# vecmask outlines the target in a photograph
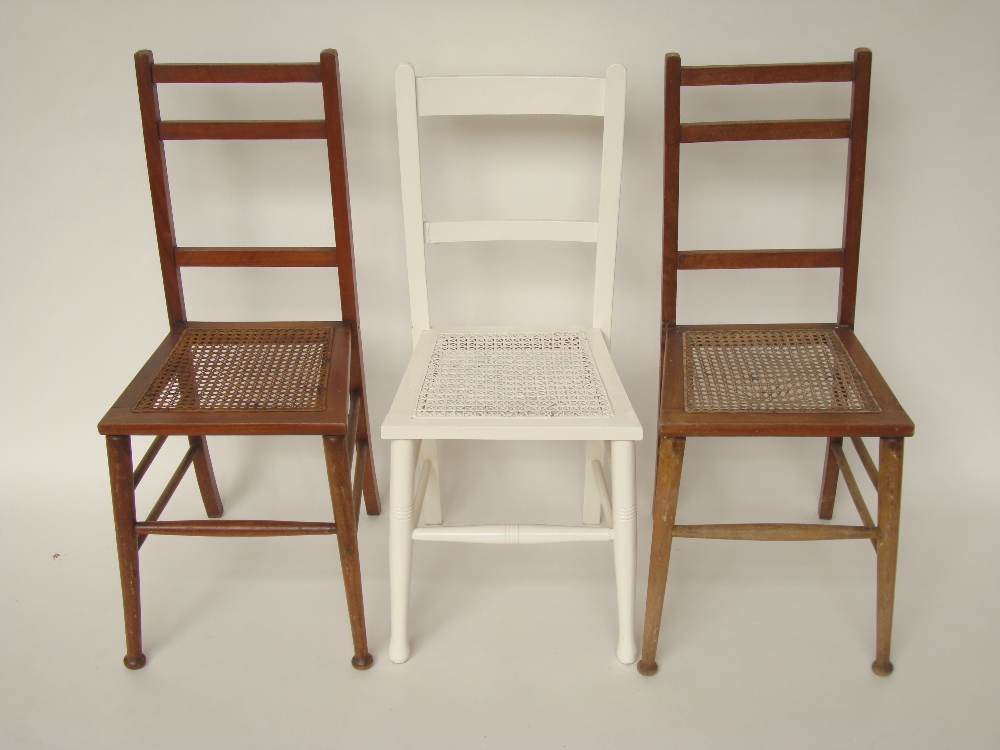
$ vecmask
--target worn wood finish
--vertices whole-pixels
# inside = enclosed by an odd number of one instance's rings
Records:
[[[336,52],[327,49],[316,64],[262,64],[154,65],[151,52],[138,51],[135,60],[144,142],[170,331],[97,427],[107,440],[126,626],[126,666],[135,669],[143,666],[139,609],[138,548],[150,534],[241,537],[338,534],[357,668],[366,668],[371,662],[365,639],[356,532],[362,487],[369,513],[380,511],[370,446],[359,328]],[[325,139],[329,155],[336,247],[176,247],[163,144],[164,139]],[[261,327],[333,328],[327,383],[315,385],[323,390],[325,404],[312,411],[249,409],[179,411],[167,408],[150,411],[133,410],[188,329],[229,330]],[[207,445],[207,435],[310,434],[324,437],[336,523],[264,520],[158,520],[188,469],[193,465],[207,516],[218,519],[224,511]],[[337,267],[344,319],[337,322],[208,323],[187,321],[179,268],[184,266],[259,267]],[[161,83],[289,83],[322,83],[325,109],[323,121],[161,121],[156,86]],[[144,522],[136,523],[134,488],[143,477],[169,434],[187,436],[190,447]],[[154,435],[154,441],[133,472],[130,439],[137,434]],[[352,485],[345,462],[348,432],[352,451],[357,453],[357,475]],[[196,384],[198,375],[193,364],[187,380]]]
[[[176,251],[176,261],[178,266],[185,267],[335,267],[337,263],[336,249],[332,247],[178,247]]]
[[[142,651],[138,548],[136,533],[135,500],[130,437],[125,435],[110,435],[106,437],[113,509],[123,602],[127,651],[123,661],[128,669],[139,669],[145,665],[146,658]]]
[[[674,525],[673,537],[730,540],[759,541],[803,541],[874,538],[878,532],[874,528],[853,526],[805,524],[777,523],[749,524]]]
[[[872,666],[873,671],[880,676],[889,675],[893,670],[890,655],[897,557],[903,460],[903,440],[898,438],[881,438],[879,452],[878,521],[877,554],[877,589],[876,658]]]
[[[740,141],[821,139],[844,139],[850,137],[851,127],[851,120],[814,119],[809,120],[754,121],[692,123],[681,125],[681,143],[694,143]]]
[[[652,676],[657,672],[656,653],[661,624],[664,595],[674,529],[685,442],[683,438],[658,438],[658,449],[653,514],[654,527],[648,577],[646,605],[641,658],[637,666],[638,671],[645,676]]]
[[[323,442],[335,520],[337,527],[337,538],[355,653],[350,663],[359,671],[372,667],[373,658],[368,649],[367,643],[359,556],[357,541],[357,527],[352,498],[349,465],[344,437],[326,436]]]
[[[677,326],[668,328],[662,370],[659,428],[660,434],[677,437],[708,436],[760,436],[843,437],[879,435],[907,437],[913,434],[913,423],[898,402],[850,328],[833,324],[733,325]],[[682,336],[685,331],[761,329],[792,329],[796,328],[833,330],[865,380],[881,411],[870,413],[688,412],[684,409]]]
[[[356,276],[349,194],[339,68],[339,60],[336,50],[328,49],[321,52],[320,61],[328,151],[335,238],[338,254],[338,279],[343,320],[350,325],[352,336],[352,359],[350,377],[350,391],[360,393],[358,438],[369,443],[370,429],[360,331],[360,319],[356,288]],[[368,515],[377,515],[382,511],[374,468],[374,460],[370,451],[365,466],[364,498]]]
[[[774,250],[700,250],[679,252],[678,263],[679,270],[731,269],[772,268],[808,268],[841,267],[843,259],[843,251],[839,249],[778,249]]]
[[[320,66],[316,63],[235,64],[227,63],[205,64],[178,64],[155,64],[152,68],[152,79],[155,83],[318,83],[320,79]]]
[[[850,82],[854,76],[854,65],[848,62],[828,63],[778,64],[707,66],[685,67],[682,72],[681,85],[690,86],[828,82]]]
[[[179,520],[177,521],[150,521],[136,523],[136,530],[143,535],[173,535],[223,537],[251,537],[313,535],[321,535],[338,533],[335,523],[317,522],[251,520]]]
[[[892,670],[889,654],[895,574],[903,438],[913,435],[914,425],[853,333],[856,296],[870,86],[871,52],[864,48],[856,50],[853,62],[755,66],[682,67],[677,54],[666,55],[665,84],[663,260],[660,380],[658,431],[662,457],[657,466],[654,528],[641,673],[651,674],[656,671],[655,656],[670,543],[672,537],[761,540],[871,539],[878,555],[878,609],[875,672],[883,676]],[[679,144],[721,140],[786,139],[801,138],[849,138],[842,249],[814,250],[678,251]],[[877,404],[878,410],[868,413],[735,411],[731,412],[687,412],[685,402],[683,335],[688,331],[762,329],[833,330]],[[675,496],[669,504],[664,493],[679,476],[679,458],[673,462],[662,459],[663,446],[694,436],[808,436],[828,438],[817,513],[821,519],[831,520],[839,477],[842,473],[863,525],[787,524],[674,525]],[[792,267],[839,267],[841,271],[837,324],[677,326],[677,269]],[[822,82],[852,81],[852,102],[849,120],[760,122],[680,123],[680,86]],[[879,493],[878,524],[874,522],[843,451],[843,439],[850,438]],[[878,437],[881,442],[878,471],[861,438]]]
[[[143,477],[166,441],[167,436],[156,436],[152,442],[136,467],[134,473],[134,487],[137,488]]]
[[[872,58],[870,49],[860,48],[855,51],[854,61],[855,75],[852,87],[851,114],[852,125],[848,149],[848,160],[842,246],[845,254],[840,283],[838,322],[853,329],[855,318],[864,184],[867,142],[870,84]]]
[[[839,437],[830,437],[827,441],[821,485],[818,513],[819,518],[825,520],[831,520],[833,512],[839,475],[837,459],[833,452],[834,448],[842,446],[843,438]]]
[[[860,437],[852,437],[851,440],[860,459],[874,487],[877,489],[879,484],[878,471],[873,460],[864,443]]]
[[[281,140],[326,139],[325,124],[323,120],[305,121],[255,121],[251,120],[229,121],[196,121],[164,120],[160,122],[159,132],[161,140]]]

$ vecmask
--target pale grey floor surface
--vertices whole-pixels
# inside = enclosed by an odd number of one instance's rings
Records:
[[[757,544],[691,540],[675,542],[659,651],[660,675],[648,679],[616,661],[614,581],[610,545],[500,546],[416,545],[411,596],[412,657],[404,666],[388,662],[388,476],[382,475],[383,516],[361,519],[360,541],[369,639],[376,666],[363,674],[350,668],[351,644],[335,540],[328,537],[258,540],[152,538],[141,552],[146,669],[126,671],[120,596],[107,479],[49,476],[44,484],[5,486],[0,504],[0,745],[7,747],[907,747],[996,747],[1000,742],[998,612],[1000,553],[994,534],[997,519],[972,510],[987,498],[930,497],[914,482],[912,469],[906,476],[893,650],[894,675],[880,679],[869,671],[874,652],[875,555],[867,541]],[[813,520],[822,441],[704,441],[690,441],[679,515],[680,521]],[[580,445],[482,445],[444,447],[445,522],[571,522],[577,517],[583,470]],[[219,484],[230,517],[327,519],[329,508],[319,440],[293,439],[212,440]],[[639,467],[639,571],[636,611],[640,637],[650,536],[651,468],[647,458]],[[184,449],[174,440],[140,489],[140,514],[144,514]],[[194,480],[188,477],[163,518],[201,517]],[[834,522],[856,523],[856,515],[842,483]]]

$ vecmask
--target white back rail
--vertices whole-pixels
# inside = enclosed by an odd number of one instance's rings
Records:
[[[604,78],[513,76],[480,76],[416,77],[411,65],[403,64],[396,69],[396,96],[405,242],[406,246],[413,342],[430,327],[427,294],[425,254],[426,244],[504,240],[584,242],[596,243],[593,327],[601,329],[606,341],[610,342],[622,161],[626,72],[622,65],[610,65]],[[462,116],[467,115],[560,115],[604,117],[600,195],[597,221],[424,221],[422,206],[418,126],[419,116]]]

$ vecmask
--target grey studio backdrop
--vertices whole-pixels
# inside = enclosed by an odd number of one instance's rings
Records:
[[[606,746],[612,742],[835,747],[880,739],[885,746],[990,745],[996,741],[998,558],[992,538],[997,520],[997,155],[999,5],[986,2],[200,2],[0,3],[0,378],[0,662],[0,744],[12,746],[310,745],[359,736],[363,745],[396,746],[409,733],[417,746]],[[613,571],[604,548],[416,548],[411,599],[412,660],[400,667],[388,662],[387,516],[361,519],[362,567],[374,671],[354,675],[337,556],[331,540],[155,540],[142,551],[147,669],[132,675],[121,666],[124,643],[104,445],[94,426],[167,331],[131,56],[146,47],[162,62],[313,61],[326,46],[339,50],[366,376],[376,436],[409,356],[410,339],[393,90],[395,65],[411,61],[418,75],[515,74],[602,75],[611,62],[627,66],[628,87],[612,355],[647,436],[638,448],[639,543],[637,617],[641,624],[649,548],[658,350],[664,52],[678,51],[686,64],[848,60],[858,45],[873,49],[872,95],[856,332],[918,427],[906,450],[892,678],[880,681],[868,671],[874,648],[874,559],[867,543],[764,545],[682,540],[675,545],[660,645],[660,675],[648,681],[615,661]],[[422,123],[425,211],[430,219],[595,218],[601,125],[586,118],[465,118]],[[692,145],[681,149],[681,249],[840,246],[846,141]],[[182,245],[333,245],[324,143],[168,143],[177,240]],[[594,247],[495,243],[439,246],[427,254],[432,324],[564,324],[589,320]],[[823,440],[691,440],[678,515],[687,521],[813,520],[818,496]],[[442,447],[445,521],[569,523],[578,516],[583,481],[581,444],[467,444]],[[319,440],[218,438],[211,442],[224,503],[233,517],[326,519],[330,513]],[[680,323],[834,321],[837,270],[687,271],[680,278]],[[339,309],[333,269],[186,269],[188,312],[194,320],[332,319]],[[850,84],[684,90],[683,120],[846,117]],[[161,111],[172,119],[322,117],[319,86],[162,86]],[[179,518],[200,512],[193,480],[187,478],[168,512]],[[169,445],[143,489],[161,487],[183,448]],[[388,445],[374,438],[383,509],[388,506]],[[836,520],[855,522],[841,481]]]

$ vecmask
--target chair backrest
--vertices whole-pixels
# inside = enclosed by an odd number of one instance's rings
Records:
[[[181,326],[187,320],[180,269],[186,266],[239,267],[337,267],[342,319],[352,327],[351,391],[361,388],[363,377],[342,110],[338,58],[336,50],[323,50],[318,63],[234,64],[154,64],[152,53],[145,49],[134,54],[140,107],[158,249],[170,328]],[[164,140],[277,140],[282,139],[324,139],[327,145],[336,247],[177,247],[163,144]],[[325,113],[323,120],[274,120],[199,121],[161,120],[157,92],[158,84],[221,84],[248,83],[321,83]]]
[[[626,72],[622,65],[610,65],[604,78],[512,76],[474,76],[416,77],[412,67],[405,63],[396,69],[396,99],[404,226],[414,346],[421,332],[430,327],[426,281],[425,250],[427,244],[498,240],[587,242],[596,244],[596,255],[593,324],[610,340],[622,160]],[[596,221],[425,221],[422,206],[418,128],[418,117],[467,115],[562,115],[603,117],[603,140],[598,217]]]
[[[855,311],[867,134],[871,62],[871,50],[858,48],[852,62],[761,65],[682,67],[679,55],[672,53],[665,57],[665,118],[662,313],[661,352],[666,328],[676,325],[677,270],[717,269],[837,267],[841,268],[838,320],[840,324],[853,327]],[[842,247],[833,249],[785,250],[712,250],[678,251],[679,163],[680,143],[798,139],[847,139],[849,143]],[[849,119],[792,120],[680,123],[680,90],[682,86],[702,86],[816,82],[852,82],[851,110]]]

